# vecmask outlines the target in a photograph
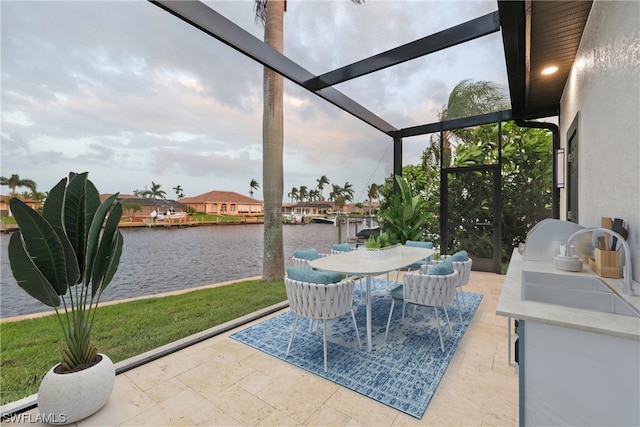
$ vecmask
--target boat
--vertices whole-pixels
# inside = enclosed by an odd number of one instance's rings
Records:
[[[335,217],[313,217],[312,216],[311,221],[315,223],[319,223],[335,225]]]
[[[162,221],[166,219],[173,221],[174,220],[181,220],[187,217],[187,213],[185,212],[166,211],[165,213],[161,213],[157,215],[157,219],[158,221]]]

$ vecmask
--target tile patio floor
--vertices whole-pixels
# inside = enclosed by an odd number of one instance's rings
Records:
[[[94,415],[76,424],[79,426],[185,426],[196,425],[219,426],[452,426],[513,426],[518,424],[518,382],[516,368],[508,364],[507,341],[507,319],[494,315],[504,276],[490,273],[472,272],[470,281],[465,290],[484,294],[484,298],[423,417],[419,420],[291,365],[229,338],[235,329],[117,376],[114,390],[107,405]]]

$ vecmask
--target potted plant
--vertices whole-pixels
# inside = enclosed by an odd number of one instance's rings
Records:
[[[114,203],[118,194],[113,195],[101,203],[98,191],[85,172],[81,174],[70,173],[68,178],[63,179],[48,193],[41,216],[17,198],[10,199],[10,207],[20,230],[12,234],[8,247],[8,255],[12,272],[19,286],[42,303],[54,308],[67,346],[61,352],[61,363],[52,368],[44,377],[38,391],[38,405],[43,418],[52,423],[71,423],[91,415],[104,405],[112,391],[115,379],[115,368],[107,355],[99,354],[90,337],[101,295],[112,279],[118,267],[122,251],[123,239],[118,227],[123,210],[119,202]]]
[[[371,259],[382,259],[395,254],[395,249],[398,245],[394,243],[392,239],[387,232],[383,232],[378,235],[371,235],[367,241],[365,241],[365,251],[362,252],[364,257]]]
[[[388,233],[391,240],[398,241],[403,244],[408,240],[422,241],[424,236],[424,227],[427,221],[424,211],[424,200],[419,197],[413,198],[411,192],[411,188],[408,182],[404,177],[396,175],[395,179],[398,185],[400,191],[391,195],[389,207],[381,213],[383,221],[382,229]]]

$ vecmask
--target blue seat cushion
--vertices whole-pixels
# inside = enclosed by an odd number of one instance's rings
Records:
[[[395,299],[402,300],[404,299],[403,285],[399,285],[390,292],[391,296]]]
[[[420,260],[406,267],[411,270],[417,270],[421,268],[422,266],[426,264],[427,263],[423,260]],[[430,256],[429,259],[431,258]]]
[[[340,282],[344,276],[340,273],[305,269],[295,268],[291,267],[287,269],[287,277],[290,279],[305,282],[319,284],[325,284]]]
[[[428,272],[428,275],[448,275],[454,272],[453,262],[450,257],[446,259],[446,260],[431,267]]]
[[[457,252],[451,256],[452,261],[457,262],[465,262],[469,260],[469,258],[468,253],[464,250]]]
[[[416,241],[408,240],[405,242],[405,246],[412,247],[418,247],[430,249],[433,249],[433,244],[432,242],[428,242]]]
[[[344,252],[348,252],[352,250],[352,249],[349,243],[343,243],[341,244],[333,244],[332,246],[332,250]]]
[[[433,249],[433,242],[427,242],[407,240],[405,243],[405,246],[410,247],[418,247],[422,248]],[[422,260],[408,266],[409,269],[414,270],[420,269],[424,265],[427,263],[423,260]],[[431,256],[426,259],[431,260]]]
[[[299,250],[295,250],[293,256],[296,258],[305,259],[311,261],[319,258],[318,250],[315,248],[309,248],[311,249]]]

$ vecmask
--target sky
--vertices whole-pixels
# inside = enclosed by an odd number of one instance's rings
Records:
[[[87,172],[100,192],[130,194],[159,183],[169,199],[176,199],[173,187],[180,186],[187,197],[215,190],[226,190],[248,195],[252,178],[261,185],[252,197],[262,199],[262,66],[147,1],[0,1],[1,37],[1,146],[0,175],[7,178],[14,174],[37,183],[39,191],[46,192],[70,172]],[[368,1],[359,5],[346,0],[325,1],[289,0],[284,18],[285,54],[316,76],[497,10],[497,1]],[[284,203],[293,187],[315,188],[320,177],[326,175],[332,185],[353,184],[355,202],[367,200],[367,185],[380,184],[392,173],[393,143],[389,137],[293,83],[284,82]],[[437,116],[455,85],[465,79],[492,81],[506,89],[508,85],[500,32],[335,86],[339,90],[398,128],[437,122]],[[263,29],[254,22],[253,0],[204,1],[209,6],[262,41]],[[403,164],[417,164],[428,143],[428,135],[403,140]],[[8,195],[9,187],[1,186],[0,192]]]

